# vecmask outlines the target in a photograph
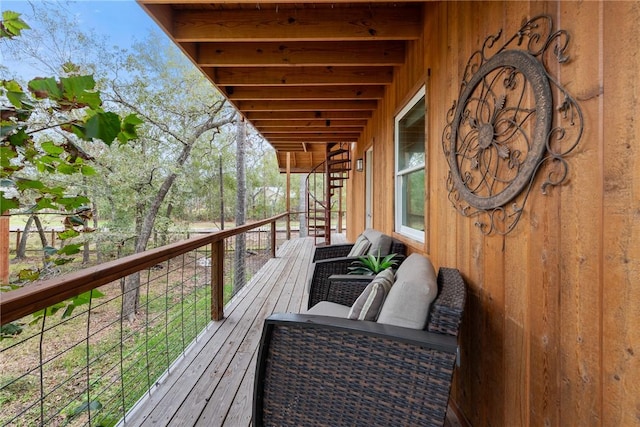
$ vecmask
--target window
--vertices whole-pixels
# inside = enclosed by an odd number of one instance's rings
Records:
[[[424,242],[425,216],[425,116],[426,109],[425,100],[425,88],[423,87],[397,115],[395,121],[396,185],[396,231],[413,239]]]

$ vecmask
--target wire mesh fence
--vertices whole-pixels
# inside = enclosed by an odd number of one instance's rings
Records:
[[[171,369],[172,364],[183,355],[211,321],[212,300],[211,277],[213,268],[210,245],[206,245],[112,281],[105,285],[10,323],[11,328],[3,328],[3,338],[0,342],[0,425],[95,426],[111,426],[117,424],[142,396],[152,391],[159,378]],[[272,228],[264,227],[224,239],[224,286],[225,304],[244,287],[271,256]],[[284,240],[286,234],[281,231],[276,239]]]

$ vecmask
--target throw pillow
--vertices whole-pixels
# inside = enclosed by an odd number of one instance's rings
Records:
[[[360,235],[355,242],[347,256],[350,257],[357,257],[365,255],[370,247],[371,243],[364,235]]]
[[[368,254],[376,256],[385,256],[391,253],[391,249],[392,243],[392,239],[389,235],[381,234],[376,241],[372,241],[371,245],[368,250]]]
[[[431,304],[437,295],[437,279],[434,268],[430,260],[414,252],[400,266],[396,274],[396,280],[381,309],[377,321],[381,323],[416,329],[424,329],[427,319]]]
[[[377,274],[375,278],[367,286],[356,300],[352,306],[347,317],[354,320],[360,320],[375,321],[383,304],[386,297],[393,285],[394,275],[393,271],[389,268]]]

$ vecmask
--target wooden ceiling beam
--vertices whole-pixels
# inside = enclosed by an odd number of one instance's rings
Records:
[[[171,36],[178,42],[245,41],[257,42],[262,41],[334,41],[357,40],[416,40],[422,35],[421,5],[414,5],[399,7],[380,7],[372,8],[367,5],[346,8],[315,8],[227,9],[211,10],[181,9],[173,11]]]
[[[345,128],[349,127],[362,128],[367,125],[367,120],[364,119],[360,120],[332,120],[328,119],[324,120],[294,120],[252,120],[251,122],[254,127],[264,129],[264,128],[279,127],[287,127],[296,128],[300,127],[332,129],[336,127]]]
[[[267,68],[245,67],[226,67],[218,68],[202,67],[203,71],[219,86],[258,86],[263,87],[267,86],[300,85],[318,86],[325,85],[386,85],[391,84],[393,76],[393,67],[354,67],[327,66],[323,67],[279,67]]]
[[[403,65],[405,58],[405,45],[403,41],[363,41],[359,42],[255,42],[249,43],[243,42],[197,43],[197,52],[189,47],[192,58],[202,67],[215,66],[219,67],[230,66],[252,66],[256,67],[275,66],[390,66]],[[183,49],[188,45],[193,45],[193,43],[182,43]]]
[[[246,101],[239,101],[235,102],[236,107],[243,112],[247,112],[260,111],[265,112],[288,111],[294,112],[303,111],[318,113],[323,111],[332,112],[357,111],[374,111],[377,107],[377,100],[315,100],[248,100]]]
[[[300,3],[300,0],[261,0],[258,2],[255,0],[216,0],[214,3],[219,4],[247,5],[254,6],[259,3],[262,4],[293,4]],[[174,4],[187,5],[192,4],[196,5],[211,4],[211,2],[207,0],[137,0],[139,3],[148,5],[157,4],[169,4],[176,5]],[[389,3],[389,0],[351,0],[350,3]],[[314,3],[321,4],[335,4],[337,0],[314,0]],[[414,2],[419,3],[425,0],[403,0],[403,2]]]
[[[350,133],[319,133],[315,134],[311,133],[307,134],[295,134],[286,132],[280,133],[269,133],[262,133],[266,140],[273,141],[284,142],[288,141],[313,142],[320,142],[347,141],[352,142],[357,141],[359,134],[358,132]]]
[[[249,112],[245,115],[247,119],[253,123],[258,120],[263,121],[278,121],[285,120],[289,121],[310,120],[325,120],[337,121],[359,119],[365,120],[372,117],[372,111],[365,110],[353,111],[274,111],[268,110],[266,111],[253,111]]]
[[[296,127],[281,126],[277,127],[259,127],[254,125],[255,128],[262,133],[283,133],[287,132],[299,134],[306,134],[304,133],[315,134],[326,131],[333,133],[352,133],[359,132],[363,130],[363,128],[357,127],[307,127],[304,126]]]
[[[320,87],[306,86],[258,87],[245,86],[235,87],[228,86],[220,88],[230,100],[236,101],[247,100],[374,100],[383,99],[385,88],[384,86],[353,86],[324,86]]]

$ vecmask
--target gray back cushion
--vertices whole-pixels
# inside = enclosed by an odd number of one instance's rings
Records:
[[[365,229],[362,234],[371,242],[371,244],[368,249],[367,253],[376,256],[380,255],[385,256],[389,254],[391,249],[392,241],[391,237],[376,230],[372,229]]]
[[[429,259],[419,254],[415,253],[409,256],[400,266],[397,271],[395,281],[379,313],[378,322],[398,326],[421,330],[425,328],[430,307],[437,294],[437,279],[434,267]]]

